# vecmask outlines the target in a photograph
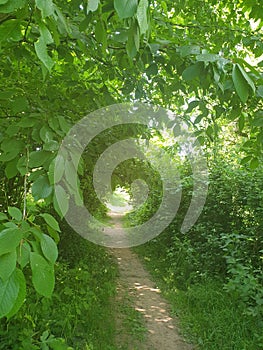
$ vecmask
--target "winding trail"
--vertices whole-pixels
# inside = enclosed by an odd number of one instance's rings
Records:
[[[147,332],[146,338],[142,341],[138,341],[134,344],[130,343],[126,349],[131,350],[139,349],[144,350],[194,350],[193,346],[185,342],[179,334],[178,325],[178,320],[170,315],[168,303],[163,298],[159,289],[155,287],[154,282],[151,281],[149,273],[144,268],[137,255],[127,248],[116,248],[109,251],[117,260],[119,268],[118,294],[116,300],[117,303],[122,303],[124,293],[128,294],[134,305],[134,309],[142,314]],[[120,234],[121,220],[121,214],[111,216],[114,227],[118,228],[118,234]],[[122,330],[121,324],[117,319],[117,324],[120,328],[119,334],[120,342],[117,338],[117,343],[121,343],[121,339],[126,336],[121,334]]]

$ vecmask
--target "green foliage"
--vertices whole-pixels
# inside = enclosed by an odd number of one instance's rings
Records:
[[[56,219],[51,215],[47,213],[43,214],[40,214],[41,217],[43,217],[48,226],[55,230],[56,231],[60,232],[59,224],[58,223]]]
[[[136,249],[145,259],[146,263],[157,279],[178,311],[181,318],[186,322],[185,327],[187,332],[202,349],[233,348],[251,348],[259,349],[262,345],[262,336],[261,332],[263,311],[262,304],[263,283],[262,278],[262,254],[263,250],[262,229],[263,210],[262,203],[262,166],[253,171],[249,167],[241,168],[235,165],[231,156],[229,161],[218,156],[215,160],[210,161],[210,180],[208,196],[202,213],[196,224],[186,233],[180,233],[180,228],[191,199],[192,187],[191,170],[186,163],[181,163],[180,168],[182,173],[183,193],[181,204],[174,222],[159,237]],[[129,219],[136,223],[143,223],[149,207],[145,204],[140,211],[135,212],[135,217],[129,215]],[[246,327],[252,330],[250,337]],[[178,300],[178,296],[181,300],[181,306]],[[211,292],[211,305],[209,300]]]
[[[130,0],[132,1],[126,0],[122,1],[118,0],[114,0],[114,6],[120,18],[123,19],[133,17],[134,13],[135,14],[137,6],[137,0]]]
[[[8,210],[9,215],[15,220],[19,222],[20,221],[22,220],[22,212],[20,211],[21,210],[15,207],[9,207]]]
[[[128,338],[124,343],[124,339],[117,340],[118,343],[123,343],[121,349],[127,348],[131,344],[136,350],[137,348],[134,343],[138,342],[142,343],[145,337],[147,330],[145,326],[145,322],[141,313],[134,308],[134,300],[126,295],[122,301],[122,304],[117,306],[117,310],[118,314],[117,317],[122,317],[122,326],[123,328],[118,337],[125,338],[123,333],[128,334],[130,338]],[[138,349],[140,346],[138,343]]]
[[[27,304],[23,304],[20,310],[9,320],[4,319],[0,320],[1,326],[0,334],[1,340],[0,349],[6,350],[27,349],[77,350],[88,349],[114,349],[115,328],[112,319],[112,298],[115,292],[116,266],[108,254],[103,248],[96,246],[81,238],[63,223],[63,234],[59,245],[60,257],[55,265],[56,275],[56,286],[52,298],[44,298],[37,295],[32,286],[28,286],[27,299]],[[25,274],[30,273],[27,268]]]
[[[30,264],[32,271],[32,279],[33,285],[38,293],[46,297],[50,297],[52,294],[54,287],[54,283],[55,283],[53,267],[39,254],[31,251],[30,256]]]
[[[214,280],[208,280],[198,284],[194,284],[185,292],[167,291],[167,296],[172,305],[174,312],[179,316],[186,335],[192,339],[197,344],[200,349],[214,350],[219,349],[259,349],[262,345],[262,335],[254,331],[261,328],[261,321],[245,316],[243,312],[243,305],[240,304],[239,300],[230,295],[223,290],[221,282]]]
[[[233,69],[232,76],[235,88],[242,102],[246,102],[248,98],[249,94],[249,89],[250,87],[254,93],[255,91],[255,86],[253,81],[239,64],[234,64]]]
[[[6,279],[1,279],[0,282],[0,298],[1,304],[0,313],[0,317],[7,315],[11,312],[13,307],[14,307],[19,295],[19,290],[23,287],[20,283],[20,282],[25,283],[23,279],[22,281],[19,277],[20,270],[16,270]]]
[[[16,265],[17,255],[16,256],[16,251],[12,251],[12,252],[7,253],[0,256],[0,279],[1,277],[2,281],[6,281],[8,279],[15,269]]]
[[[2,293],[6,289],[12,291],[12,297],[3,311],[4,315],[21,303],[24,284],[17,276],[22,273],[30,286],[32,277],[25,272],[31,265],[33,276],[33,284],[41,295],[50,296],[54,286],[54,265],[57,255],[53,241],[58,242],[60,229],[53,210],[62,218],[70,208],[66,189],[72,192],[72,186],[80,186],[83,191],[85,204],[100,218],[107,211],[94,195],[91,174],[96,158],[104,151],[105,140],[111,142],[127,137],[128,131],[122,127],[112,136],[106,133],[94,141],[83,157],[86,166],[79,170],[80,180],[75,181],[73,170],[79,166],[64,159],[55,159],[60,143],[75,122],[95,109],[118,102],[137,100],[170,108],[191,126],[203,147],[215,153],[225,135],[226,125],[231,136],[229,142],[237,143],[237,148],[242,157],[237,157],[237,161],[249,165],[251,170],[260,169],[263,139],[262,122],[262,33],[262,12],[260,2],[249,0],[219,3],[215,0],[198,5],[195,1],[166,2],[162,1],[150,2],[146,0],[85,1],[37,0],[0,0],[0,41],[1,61],[0,84],[0,220],[0,258],[4,265],[12,261],[9,271],[1,273]],[[216,271],[209,267],[210,273],[227,271],[227,263],[220,247],[220,237],[231,232],[241,232],[251,238],[244,244],[247,254],[253,257],[251,264],[252,271],[259,268],[257,244],[260,240],[259,230],[260,216],[251,197],[247,196],[247,203],[241,202],[241,187],[247,188],[247,184],[236,181],[244,174],[233,173],[224,174],[231,177],[236,185],[221,186],[219,194],[213,187],[208,204],[205,219],[200,221],[189,239],[203,262],[213,264],[216,260]],[[152,191],[147,202],[147,210],[140,207],[140,216],[149,217],[158,203],[161,192],[157,175],[144,170],[148,165],[134,163],[135,175],[141,174],[145,178],[152,177]],[[128,163],[121,165],[114,175],[114,186],[121,185],[129,187],[134,175],[125,170],[123,178],[119,176]],[[54,182],[65,175],[65,181],[55,195],[53,189]],[[46,285],[38,278],[39,265],[45,269],[44,278]],[[61,168],[54,180],[54,169],[55,163]],[[136,129],[132,135],[142,135],[146,132]],[[253,226],[248,224],[250,215],[254,215]],[[228,205],[234,208],[227,211],[225,201],[229,200]],[[181,208],[186,207],[189,199],[188,195]],[[237,191],[229,198],[229,190]],[[170,231],[177,232],[176,224]],[[60,208],[57,200],[64,202]],[[245,214],[243,220],[238,210]],[[12,271],[16,257],[16,269]],[[31,206],[28,202],[33,195]],[[215,219],[215,209],[219,213]],[[195,240],[198,235],[203,238]]]
[[[12,220],[8,222],[8,216],[2,213],[2,219],[0,237],[0,284],[1,304],[2,306],[0,316],[12,317],[15,314],[25,301],[26,289],[26,283],[25,276],[27,276],[26,267],[30,262],[32,273],[32,283],[38,293],[49,298],[53,292],[55,279],[54,274],[54,265],[57,259],[58,253],[56,244],[50,236],[44,233],[41,229],[35,222],[35,216],[31,216],[26,219],[18,207],[9,206],[7,211]],[[57,222],[54,217],[46,213],[38,216],[42,216],[51,229],[55,232],[60,230]]]
[[[1,246],[0,244],[1,250],[0,251],[1,255],[4,254],[14,251],[19,244],[21,239],[22,239],[22,234],[21,229],[15,226],[15,228],[7,228],[1,231],[0,240]]]

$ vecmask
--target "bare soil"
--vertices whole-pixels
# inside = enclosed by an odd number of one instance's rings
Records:
[[[111,254],[117,259],[119,270],[118,292],[116,302],[119,306],[124,302],[125,294],[132,301],[134,309],[141,313],[147,332],[144,340],[133,338],[125,333],[125,327],[122,326],[123,316],[118,311],[118,305],[116,308],[117,312],[116,321],[119,329],[117,342],[119,349],[132,350],[193,350],[194,346],[186,342],[180,334],[178,321],[175,317],[171,317],[169,304],[163,298],[160,291],[151,279],[149,274],[143,266],[137,255],[128,248],[116,248],[110,250]],[[112,217],[112,222],[118,229],[118,234],[120,234],[121,218],[120,214]]]

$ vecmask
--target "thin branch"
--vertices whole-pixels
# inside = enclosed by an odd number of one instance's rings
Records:
[[[28,171],[29,155],[29,150],[27,146],[26,151],[26,170],[24,178],[24,188],[23,205],[23,220],[25,220],[27,212],[27,181]]]
[[[198,25],[189,23],[190,24],[184,24],[168,22],[165,22],[159,19],[155,18],[154,20],[158,22],[167,23],[165,24],[170,24],[171,26],[185,29],[189,28],[198,29],[203,30],[201,29],[214,28],[219,29],[225,31],[237,32],[245,34],[249,34],[253,35],[258,33],[263,29],[261,28],[260,28],[256,30],[252,30],[250,31],[245,29],[237,28],[233,28],[225,26],[220,26],[216,24],[212,24],[206,25],[208,24],[202,24]]]
[[[0,119],[17,118],[19,118],[20,120],[21,116],[15,115],[6,115],[4,116],[0,116]]]
[[[15,19],[16,17],[12,15],[8,14],[6,15],[0,16],[0,25],[6,21],[10,19]]]
[[[23,38],[24,43],[27,39],[26,38],[29,27],[32,21],[33,13],[34,13],[34,9],[32,6],[31,10],[30,15],[25,31]]]

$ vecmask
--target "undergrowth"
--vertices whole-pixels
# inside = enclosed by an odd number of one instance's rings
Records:
[[[60,257],[56,265],[56,285],[54,295],[50,299],[37,296],[34,290],[28,286],[27,300],[16,316],[8,320],[4,319],[0,320],[0,350],[33,350],[37,349],[46,350],[67,350],[71,349],[78,350],[115,350],[114,339],[115,325],[112,321],[112,299],[115,293],[116,265],[104,248],[95,245],[82,238],[71,230],[68,226],[64,225],[59,247]]]
[[[181,233],[181,227],[190,204],[193,185],[191,178],[191,171],[186,164],[181,165],[182,177],[182,197],[179,209],[173,222],[155,239],[137,248],[136,252],[142,257],[179,316],[184,330],[189,338],[203,350],[258,350],[263,349],[263,250],[262,227],[263,223],[262,180],[262,166],[253,171],[238,166],[219,158],[210,165],[209,186],[206,202],[200,216],[195,224],[185,233]],[[126,220],[130,225],[135,226],[144,222],[146,217],[152,216],[158,207],[152,198],[137,210],[127,215]]]
[[[116,312],[115,314],[117,318],[116,341],[116,345],[118,350],[125,350],[129,349],[136,350],[141,350],[141,344],[144,343],[147,330],[145,325],[145,321],[141,313],[135,309],[134,304],[134,299],[128,292],[124,290],[126,286],[122,286],[119,292],[119,300],[116,305]]]
[[[194,344],[201,350],[259,350],[263,348],[262,329],[263,323],[261,317],[253,317],[246,312],[246,307],[238,295],[226,289],[223,281],[216,277],[213,278],[194,274],[193,268],[191,268],[189,256],[185,255],[185,247],[178,247],[178,269],[176,269],[168,263],[168,259],[158,254],[160,247],[160,242],[162,237],[135,249],[156,281],[163,294],[169,302],[173,312],[180,320],[181,331],[186,338]]]

